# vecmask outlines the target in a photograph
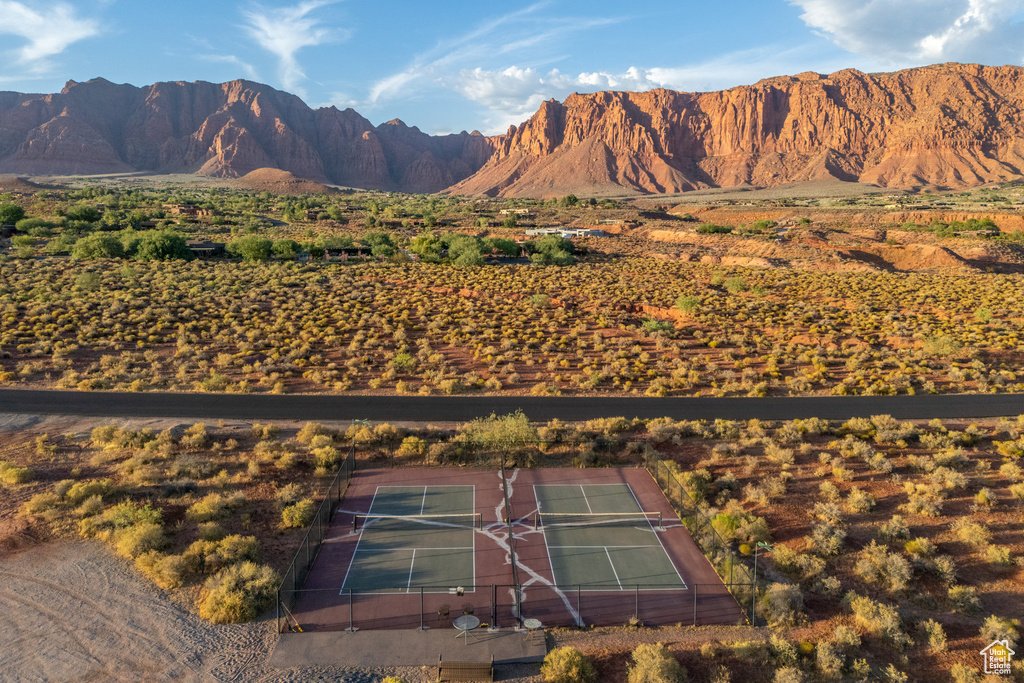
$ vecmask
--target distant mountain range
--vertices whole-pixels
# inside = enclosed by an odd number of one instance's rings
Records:
[[[431,137],[396,120],[375,127],[352,109],[311,109],[292,95],[246,80],[221,84],[174,82],[139,88],[98,79],[82,83],[69,82],[60,94],[47,95],[0,93],[0,174],[87,174],[135,171],[186,172],[235,178],[261,167],[278,168],[312,180],[361,188],[497,196],[555,196],[569,194],[672,193],[701,188],[744,185],[771,186],[800,181],[836,179],[897,188],[969,186],[1024,178],[1024,67],[944,64],[877,75],[845,70],[827,76],[813,73],[773,78],[719,92],[689,93],[665,90],[573,94],[563,102],[547,101],[531,119],[501,135],[487,138],[476,132]]]

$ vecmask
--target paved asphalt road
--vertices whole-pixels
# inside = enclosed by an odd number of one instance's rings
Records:
[[[758,419],[775,420],[814,417],[837,420],[888,413],[898,419],[973,418],[1024,415],[1024,394],[940,395],[883,397],[675,398],[460,396],[456,397],[279,395],[84,392],[80,391],[0,390],[0,413],[59,414],[111,417],[158,417],[212,419],[345,421],[355,419],[382,421],[462,422],[493,413],[506,414],[521,408],[532,421],[544,421],[554,418],[570,421],[616,416],[650,418],[667,416],[676,419]]]

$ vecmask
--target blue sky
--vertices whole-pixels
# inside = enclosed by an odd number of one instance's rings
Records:
[[[490,135],[528,118],[544,99],[606,89],[643,90],[660,87],[691,91],[712,90],[752,83],[763,77],[808,71],[829,72],[851,67],[867,71],[885,71],[946,61],[978,62],[993,65],[1024,63],[1024,0],[737,0],[713,3],[684,0],[657,0],[633,5],[605,0],[458,3],[393,0],[306,0],[292,1],[178,0],[172,3],[131,0],[0,0],[0,90],[55,92],[69,79],[82,81],[95,77],[142,86],[159,81],[223,81],[246,77],[297,94],[311,106],[352,107],[376,124],[396,117],[431,134],[477,129]]]

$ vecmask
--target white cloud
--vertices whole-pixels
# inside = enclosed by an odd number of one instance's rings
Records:
[[[975,61],[990,64],[1015,63],[1024,59],[1024,26],[1021,22],[1024,0],[788,0],[803,10],[802,20],[840,47],[856,54],[885,59],[898,66],[945,61]]]
[[[491,71],[478,68],[462,71],[453,79],[446,84],[467,98],[486,107],[491,113],[485,124],[490,132],[497,132],[522,121],[534,113],[542,102],[553,97],[560,100],[573,91],[622,90],[647,90],[663,84],[651,78],[649,73],[633,67],[620,74],[602,72],[582,73],[575,76],[560,73],[556,68],[544,74],[534,69],[512,66],[502,70]]]
[[[243,28],[262,48],[272,53],[278,58],[281,83],[286,89],[302,97],[306,94],[299,84],[306,78],[296,56],[299,49],[319,45],[328,41],[345,37],[348,32],[337,30],[330,30],[319,25],[319,20],[308,15],[319,8],[338,2],[338,0],[308,0],[292,7],[274,8],[257,7],[251,10],[241,11],[247,22]]]
[[[0,34],[13,35],[26,39],[27,43],[15,51],[15,63],[28,67],[35,72],[42,72],[49,68],[48,58],[61,53],[70,45],[76,42],[100,34],[100,27],[98,21],[78,17],[74,8],[64,3],[56,3],[37,10],[24,3],[6,0],[0,0]]]
[[[203,54],[198,58],[211,62],[230,64],[236,66],[243,71],[248,79],[253,80],[258,80],[258,76],[254,67],[250,64],[242,60],[235,55]]]

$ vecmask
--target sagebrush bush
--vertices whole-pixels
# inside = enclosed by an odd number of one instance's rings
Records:
[[[194,573],[212,573],[232,564],[244,561],[255,562],[259,560],[259,544],[254,536],[242,536],[232,534],[217,541],[205,540],[197,540],[182,554],[189,572]]]
[[[772,583],[761,598],[761,612],[770,625],[794,625],[799,622],[803,614],[803,595],[797,586],[779,583]]]
[[[773,678],[773,683],[803,683],[804,679],[804,675],[799,668],[789,666],[777,669]]]
[[[238,492],[227,496],[217,493],[211,493],[189,507],[186,512],[186,517],[193,522],[206,522],[225,515],[228,511],[239,507],[247,501],[245,494]]]
[[[1010,649],[1016,649],[1018,640],[1020,622],[1018,618],[1013,620],[995,615],[989,615],[985,620],[979,632],[981,639],[986,645],[996,640],[1006,640]]]
[[[187,573],[186,560],[181,556],[172,554],[166,555],[154,550],[150,550],[138,556],[135,562],[137,569],[159,587],[166,590],[171,590],[181,586]]]
[[[273,602],[279,578],[272,568],[246,561],[224,568],[204,584],[198,606],[200,617],[215,624],[238,623],[252,620],[268,608]]]
[[[310,524],[316,511],[314,500],[308,499],[304,499],[286,507],[282,511],[282,526],[286,528],[302,528]]]
[[[962,517],[953,522],[951,527],[957,536],[959,540],[977,546],[986,546],[991,543],[991,534],[985,525],[978,523],[966,518]]]
[[[869,545],[861,550],[854,571],[861,579],[868,583],[877,585],[890,593],[898,593],[904,591],[907,587],[911,578],[911,568],[909,562],[899,554],[889,552],[885,546],[880,546],[873,540]]]
[[[855,617],[856,623],[870,633],[884,637],[895,647],[901,649],[906,647],[913,642],[903,630],[902,620],[895,606],[874,601],[868,597],[851,592],[844,598],[844,602],[848,604]]]
[[[575,648],[568,646],[552,649],[545,657],[541,667],[541,673],[546,683],[594,683],[597,679],[595,669],[589,660]]]
[[[109,539],[113,544],[118,554],[130,559],[135,558],[148,551],[157,549],[163,545],[165,539],[162,524],[148,522],[142,522],[128,526],[117,528],[111,531]]]
[[[18,466],[6,461],[0,461],[0,481],[6,484],[13,485],[18,485],[30,482],[34,477],[34,473],[30,468]]]
[[[669,650],[661,643],[655,644],[640,644],[633,651],[631,655],[633,663],[627,670],[627,677],[628,683],[685,683],[688,679],[685,671]]]
[[[970,613],[979,611],[981,607],[981,603],[979,599],[975,588],[968,586],[952,586],[948,588],[947,595],[949,601],[954,611],[957,611]]]
[[[935,653],[945,651],[947,646],[947,639],[945,631],[942,624],[932,619],[928,619],[920,623],[920,628],[928,644],[929,649]]]

